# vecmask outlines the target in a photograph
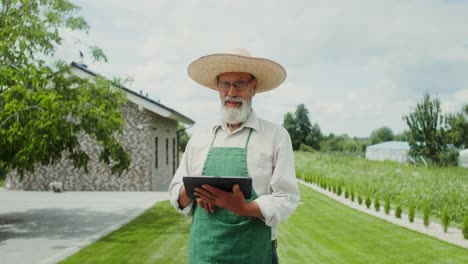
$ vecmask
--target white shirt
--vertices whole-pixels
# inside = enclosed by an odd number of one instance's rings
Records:
[[[226,124],[218,124],[194,133],[188,143],[180,164],[169,187],[170,199],[171,204],[180,212],[187,217],[193,215],[193,202],[184,209],[180,209],[178,202],[180,189],[183,185],[182,176],[201,176],[203,168],[216,128],[219,127],[213,147],[244,147],[251,127],[253,129],[247,150],[247,166],[249,175],[252,179],[252,185],[258,197],[256,201],[264,218],[265,224],[272,228],[272,240],[277,239],[277,227],[280,222],[286,220],[297,207],[300,196],[295,174],[294,159],[290,136],[284,128],[270,122],[257,118],[252,109],[247,120],[239,128],[232,132],[228,128]]]

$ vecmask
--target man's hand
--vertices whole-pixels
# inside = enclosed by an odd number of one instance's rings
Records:
[[[206,201],[201,198],[196,198],[197,203],[201,208],[205,209],[206,212],[213,213],[215,209],[215,205],[214,205],[211,203]]]
[[[264,218],[256,202],[246,202],[243,193],[242,193],[238,184],[234,184],[232,192],[226,192],[212,186],[204,184],[201,189],[200,187],[195,188],[195,195],[198,196],[197,203],[199,199],[212,205],[218,206],[226,209],[236,214],[244,216],[252,216],[260,218]]]
[[[178,198],[179,207],[182,209],[188,206],[192,201],[192,199],[188,197],[187,192],[186,194],[185,186],[183,186],[180,188],[179,195],[179,200]]]

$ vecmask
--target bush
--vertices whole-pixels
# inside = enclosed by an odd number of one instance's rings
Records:
[[[344,196],[347,200],[349,197],[349,192],[347,187],[345,190]]]
[[[415,206],[412,202],[409,206],[409,212],[408,217],[410,222],[414,222],[415,212]]]
[[[374,207],[376,211],[380,211],[380,204],[379,197],[377,194],[375,199],[374,206]]]
[[[458,162],[459,151],[455,147],[451,147],[444,151],[437,153],[437,157],[441,166],[457,166]]]
[[[428,204],[426,202],[423,207],[423,218],[424,224],[427,228],[429,226],[430,222],[430,214],[431,210]]]
[[[301,143],[299,149],[299,151],[306,152],[315,152],[316,150],[312,147],[308,145]]]
[[[363,201],[361,196],[359,193],[357,197],[358,200],[358,204],[361,205]]]
[[[402,211],[401,203],[400,205],[399,203],[396,208],[395,213],[396,218],[397,218],[401,219]]]
[[[355,195],[354,190],[352,187],[350,193],[351,197],[351,201],[354,202],[355,198]]]
[[[335,193],[339,196],[341,196],[342,192],[342,189],[340,185],[337,187],[337,192]]]
[[[466,216],[465,214],[464,220],[462,224],[462,229],[461,229],[464,239],[468,239],[468,213]]]
[[[365,202],[367,208],[370,208],[371,202],[371,200],[369,196],[367,196]]]
[[[450,224],[450,220],[446,207],[443,207],[441,211],[441,220],[445,234],[447,232],[449,224]]]
[[[6,178],[6,176],[8,172],[4,167],[3,169],[2,163],[0,160],[0,187],[3,187],[4,182]]]
[[[385,214],[387,214],[387,216],[390,212],[391,207],[390,202],[390,196],[387,195],[385,198],[385,202],[384,207]]]

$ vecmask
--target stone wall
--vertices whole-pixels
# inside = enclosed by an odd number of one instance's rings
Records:
[[[68,159],[63,159],[51,166],[37,166],[34,173],[26,173],[21,181],[15,171],[8,174],[5,184],[6,189],[19,190],[30,190],[41,191],[50,190],[50,183],[55,181],[62,182],[64,191],[139,191],[166,190],[173,175],[173,157],[172,153],[173,143],[176,139],[177,122],[163,117],[137,106],[129,101],[122,110],[126,122],[123,135],[119,136],[121,144],[129,151],[131,162],[129,169],[120,176],[112,175],[109,167],[105,164],[99,162],[99,145],[87,135],[81,135],[80,145],[90,156],[90,161],[88,167],[89,173],[85,174],[82,170],[74,169],[72,164]],[[155,165],[155,140],[156,136],[159,142],[158,147],[158,169]],[[168,139],[168,158],[166,163],[166,139]]]

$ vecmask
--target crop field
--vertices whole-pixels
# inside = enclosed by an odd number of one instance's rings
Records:
[[[350,198],[375,201],[377,199],[383,208],[385,203],[394,208],[399,207],[405,212],[414,211],[413,215],[426,217],[432,221],[447,221],[453,226],[460,227],[462,223],[468,216],[468,169],[457,167],[442,168],[434,167],[417,166],[410,164],[401,164],[389,161],[371,161],[361,157],[330,153],[323,153],[295,152],[295,160],[297,177],[317,184],[326,189],[336,192],[344,193]]]

